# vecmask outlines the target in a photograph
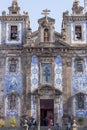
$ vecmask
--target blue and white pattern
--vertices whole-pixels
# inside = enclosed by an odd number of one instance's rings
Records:
[[[75,73],[75,68],[76,70],[75,66],[76,68],[75,63],[75,58],[73,58],[72,61],[72,83],[71,88],[72,92],[71,90],[71,95],[74,96],[73,100],[73,112],[74,116],[81,117],[79,116],[83,117],[87,117],[87,95],[86,97],[87,91],[87,60],[85,57],[83,61],[85,62],[83,64],[84,68],[83,66],[84,71],[83,72],[85,73]],[[84,108],[86,109],[78,109],[77,106],[77,102],[75,94],[76,95],[78,93],[84,93],[85,95]]]
[[[35,90],[34,89],[38,88],[38,57],[34,55],[35,56],[32,56],[31,69],[31,91]]]
[[[36,103],[34,101],[35,98],[33,94],[31,97],[31,116],[35,118],[36,118],[37,113],[36,112]]]
[[[75,70],[75,61],[74,63],[75,59],[74,57],[72,60],[72,95],[76,94],[77,93],[82,92],[86,94],[87,94],[87,72],[86,74],[87,70],[87,61],[85,58],[84,61],[84,73],[77,73],[76,75]]]
[[[63,100],[61,95],[59,99],[58,110],[58,118],[62,118],[63,114]]]
[[[6,64],[5,79],[4,89],[5,99],[5,116],[20,116],[21,105],[20,101],[21,103],[20,96],[21,94],[22,96],[22,89],[23,91],[22,86],[22,81],[21,66],[21,61],[20,57],[13,57],[13,54],[11,57],[7,57],[6,60]],[[19,96],[16,97],[16,104],[14,109],[12,108],[11,110],[10,106],[10,102],[9,104],[10,100],[9,102],[10,99],[8,98],[9,94],[13,94],[12,93],[19,95]],[[9,72],[9,64],[10,66],[9,62],[9,58],[10,59],[13,58],[17,61],[16,64],[17,62],[16,67],[16,72]]]
[[[62,91],[62,61],[61,56],[58,55],[55,60],[55,70],[54,68],[55,76],[54,80],[55,86],[55,87]]]
[[[16,68],[16,72],[15,72],[17,75],[21,73],[21,61],[20,57],[7,57],[6,60],[6,70],[5,74],[8,75],[6,74],[11,74],[11,72],[9,72],[10,63],[9,62],[10,59],[13,58],[17,60]]]
[[[5,75],[5,85],[4,89],[5,95],[6,95],[12,92],[17,92],[18,94],[22,94],[22,76],[20,75]]]
[[[15,116],[20,116],[20,99],[19,96],[16,102],[16,109],[13,110],[9,109],[9,105],[8,101],[9,103],[8,97],[8,95],[5,99],[5,116],[10,116],[8,117]]]
[[[78,104],[76,99],[76,95],[73,99],[73,113],[75,117],[87,117],[87,95],[85,95],[84,108],[86,109],[77,109],[77,104]]]

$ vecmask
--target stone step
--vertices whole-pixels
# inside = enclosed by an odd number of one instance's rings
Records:
[[[0,130],[25,130],[25,128],[21,127],[0,127]],[[49,126],[39,126],[41,127],[37,127],[34,129],[30,128],[29,130],[48,130]],[[87,130],[87,126],[83,126],[85,127],[79,127],[78,130]],[[66,126],[62,126],[59,130],[67,130]],[[54,126],[50,126],[50,128],[51,130],[55,130],[55,127]]]
[[[21,127],[0,127],[0,130],[25,130],[25,128]]]
[[[49,128],[49,126],[40,126],[40,130],[48,130]],[[50,126],[50,128],[51,130],[55,130],[55,127],[54,126]]]

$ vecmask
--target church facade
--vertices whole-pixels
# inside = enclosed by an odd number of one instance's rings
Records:
[[[13,0],[12,5],[8,8],[9,14],[4,11],[2,12],[2,16],[0,16],[0,76],[0,115],[6,119],[12,116],[20,117],[22,116],[26,116],[28,117],[33,116],[41,126],[46,126],[45,121],[46,117],[53,121],[53,125],[57,120],[61,120],[64,116],[68,115],[68,117],[87,117],[87,11],[87,0],[84,0],[84,7],[80,6],[78,0],[74,0],[72,7],[72,13],[70,16],[68,11],[63,12],[63,18],[62,22],[61,33],[55,32],[55,19],[49,17],[48,15],[50,11],[48,10],[43,10],[44,17],[40,18],[38,21],[38,30],[32,33],[30,26],[30,21],[29,17],[28,12],[23,12],[23,14],[20,14],[20,8],[18,4],[17,0]]]

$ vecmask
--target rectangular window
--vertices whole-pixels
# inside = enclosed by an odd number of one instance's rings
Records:
[[[76,62],[76,72],[78,72],[82,73],[83,71],[83,60],[79,59],[77,59]]]
[[[18,60],[15,58],[10,58],[9,61],[9,72],[16,72],[17,71],[16,68],[17,70],[17,66]]]
[[[41,71],[42,75],[41,78],[42,76],[42,83],[51,83],[52,81],[52,64],[50,63],[43,63],[42,62],[41,67],[42,73]]]
[[[10,37],[11,40],[17,40],[18,36],[18,30],[17,26],[11,26],[11,30]]]
[[[82,40],[82,28],[79,24],[78,26],[75,26],[75,40]]]

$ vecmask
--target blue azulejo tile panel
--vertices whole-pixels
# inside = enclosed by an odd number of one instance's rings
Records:
[[[37,108],[36,110],[37,107],[35,101],[34,103],[35,98],[34,95],[31,95],[31,116],[35,118],[36,118],[37,112]]]
[[[63,98],[64,97],[60,96],[58,106],[58,118],[61,118],[63,115]]]
[[[62,59],[60,55],[58,55],[57,57],[56,55],[55,62],[55,66],[54,70],[55,74],[55,77],[54,80],[55,78],[54,83],[55,87],[62,91]]]
[[[77,110],[76,113],[76,117],[87,117],[87,110]]]
[[[38,75],[39,71],[38,62],[38,58],[35,54],[34,56],[32,56],[31,69],[31,91],[32,91],[37,88],[38,88]]]
[[[73,99],[73,115],[76,117],[87,117],[87,95],[83,95],[85,96],[84,101],[84,108],[78,108],[78,102],[76,94]]]
[[[12,116],[18,116],[18,112],[15,110],[11,110],[7,111],[6,115],[11,117]]]
[[[22,93],[22,76],[20,75],[5,75],[5,86],[4,87],[5,95],[11,92],[16,92],[20,94]]]
[[[21,106],[21,102],[20,97],[22,97],[17,95],[19,94],[12,93],[10,95],[9,93],[6,97],[5,95],[5,116],[20,116],[21,108],[20,110]]]
[[[72,94],[75,94],[79,92],[87,93],[87,74],[76,74],[72,76]]]
[[[59,64],[57,65],[62,66],[62,60],[60,55],[58,55],[55,60],[56,60],[56,64]]]
[[[32,55],[32,64],[35,64],[33,65],[38,64],[38,58],[35,54],[33,57]]]
[[[72,61],[72,79],[71,83],[72,95],[76,94],[77,93],[82,92],[87,94],[87,60],[85,57],[83,60],[83,72],[80,73],[76,72],[75,58],[73,58]]]

